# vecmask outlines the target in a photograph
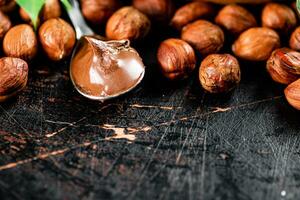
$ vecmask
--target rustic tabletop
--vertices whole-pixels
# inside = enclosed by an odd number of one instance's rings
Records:
[[[88,100],[78,94],[71,84],[68,73],[68,62],[53,63],[41,57],[31,64],[30,79],[27,88],[21,95],[9,102],[0,105],[0,199],[179,199],[210,199],[235,200],[298,199],[300,194],[299,123],[299,113],[288,105],[283,95],[283,87],[272,82],[266,72],[264,64],[242,62],[242,81],[238,88],[229,94],[219,95],[208,95],[200,88],[197,77],[197,71],[189,80],[178,82],[170,82],[161,77],[156,64],[155,53],[158,43],[164,38],[160,38],[155,42],[142,43],[138,47],[147,67],[146,77],[140,86],[132,92],[120,98],[102,103]]]

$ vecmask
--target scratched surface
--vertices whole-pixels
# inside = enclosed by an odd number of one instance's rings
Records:
[[[156,41],[137,46],[147,66],[147,73],[145,79],[139,87],[129,94],[118,99],[103,103],[90,101],[80,96],[73,88],[68,76],[68,62],[54,64],[41,57],[31,65],[29,84],[25,91],[15,99],[0,106],[0,199],[49,199],[53,200],[64,199],[183,199],[256,200],[299,199],[300,194],[299,121],[300,113],[290,108],[282,95],[282,87],[273,83],[266,73],[263,64],[242,62],[242,81],[239,87],[230,94],[213,96],[203,92],[197,80],[197,72],[188,80],[180,82],[167,82],[158,72],[155,57]]]

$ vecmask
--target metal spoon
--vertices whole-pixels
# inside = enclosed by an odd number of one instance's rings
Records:
[[[75,28],[78,41],[73,53],[70,65],[70,74],[72,82],[77,91],[84,96],[90,99],[102,101],[117,97],[134,89],[143,79],[145,72],[145,67],[140,56],[139,55],[136,50],[131,47],[129,40],[121,40],[105,41],[104,38],[95,35],[93,31],[87,25],[81,13],[77,0],[68,0],[72,6],[72,9],[68,11],[71,20]]]

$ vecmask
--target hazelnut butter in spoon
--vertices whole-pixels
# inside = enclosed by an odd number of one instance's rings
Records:
[[[112,98],[117,97],[132,90],[140,83],[144,76],[145,71],[145,67],[140,56],[139,55],[136,50],[131,47],[129,40],[120,40],[106,41],[102,38],[94,35],[93,31],[87,26],[80,12],[78,2],[75,0],[69,0],[73,8],[68,11],[68,12],[75,28],[77,37],[79,40],[73,52],[73,53],[70,65],[70,74],[72,82],[79,93],[90,99],[103,101]]]

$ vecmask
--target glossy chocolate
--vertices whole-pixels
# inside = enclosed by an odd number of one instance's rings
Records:
[[[103,41],[91,36],[85,36],[80,39],[74,52],[70,67],[70,72],[71,78],[76,89],[83,95],[91,99],[98,100],[104,100],[118,96],[129,91],[139,84],[144,75],[145,69],[143,62],[136,50],[130,47],[128,40],[114,41]]]

